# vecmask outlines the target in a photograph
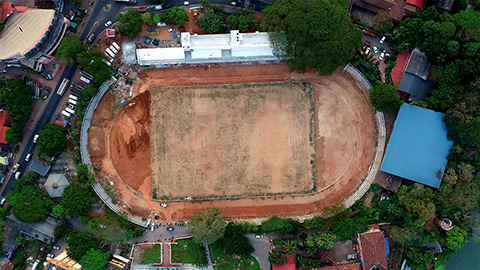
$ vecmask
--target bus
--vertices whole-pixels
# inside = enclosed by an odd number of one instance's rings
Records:
[[[57,91],[57,94],[61,96],[62,96],[65,91],[67,88],[70,82],[70,80],[66,78],[64,78],[60,86]]]

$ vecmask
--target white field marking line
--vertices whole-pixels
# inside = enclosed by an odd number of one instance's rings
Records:
[[[203,145],[205,148],[205,136],[203,136]]]
[[[291,136],[289,136],[289,148],[291,145]]]

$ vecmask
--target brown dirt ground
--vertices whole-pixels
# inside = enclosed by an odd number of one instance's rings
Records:
[[[154,199],[166,196],[170,198],[221,196],[231,197],[237,195],[292,193],[302,192],[313,189],[312,168],[310,161],[314,152],[313,145],[309,143],[309,135],[314,130],[310,126],[312,104],[307,91],[300,86],[289,83],[285,85],[264,85],[253,87],[218,88],[208,87],[204,88],[174,89],[151,89],[152,100],[150,109],[152,117],[152,124],[150,129],[152,161],[152,184]],[[136,178],[122,178],[129,186],[136,185]],[[116,136],[114,131],[111,138]]]
[[[318,192],[310,195],[220,200],[204,200],[177,202],[170,202],[168,208],[161,208],[160,202],[151,200],[151,185],[147,175],[150,170],[149,153],[144,142],[127,142],[131,139],[145,138],[144,132],[145,128],[139,119],[144,119],[147,110],[136,111],[141,107],[126,108],[119,113],[114,122],[111,118],[114,99],[107,95],[102,99],[92,122],[96,124],[90,129],[89,146],[93,164],[100,164],[99,176],[103,176],[115,182],[115,186],[121,194],[122,199],[130,205],[134,214],[143,214],[154,211],[165,216],[167,221],[185,219],[196,213],[216,206],[225,217],[253,217],[274,215],[298,215],[308,213],[317,213],[326,207],[339,203],[360,185],[373,158],[377,133],[373,112],[366,94],[361,85],[348,74],[338,70],[330,76],[320,76],[311,73],[303,74],[290,73],[288,67],[283,64],[272,64],[264,65],[258,64],[246,65],[230,65],[153,69],[144,70],[148,78],[134,85],[137,90],[134,101],[146,98],[139,94],[155,87],[227,84],[257,82],[272,82],[301,80],[315,83],[315,124],[316,134],[315,138]],[[127,175],[127,171],[140,182],[136,192],[122,180],[121,174]],[[112,154],[110,142],[118,141],[117,135],[127,139],[123,150],[117,150]],[[124,131],[113,134],[113,130],[120,130],[115,124],[124,127],[129,126],[140,130]],[[142,153],[138,154],[129,151],[133,144]],[[136,112],[144,117],[135,116]],[[128,155],[137,157],[132,160]]]

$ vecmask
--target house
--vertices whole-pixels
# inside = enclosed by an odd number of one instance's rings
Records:
[[[396,62],[396,66],[392,69],[391,76],[394,85],[398,85],[398,90],[406,94],[408,101],[414,101],[425,100],[426,96],[431,89],[431,82],[427,80],[431,66],[425,54],[416,48],[412,51],[410,51],[399,54]]]
[[[51,166],[49,165],[45,165],[42,163],[34,159],[33,160],[29,167],[29,169],[41,175],[42,176],[46,176],[50,170],[51,168]]]
[[[436,188],[440,186],[447,163],[447,158],[450,149],[453,145],[453,142],[447,139],[447,133],[443,121],[445,114],[416,106],[407,104],[403,104],[400,109],[393,130],[380,170],[387,173]]]
[[[285,256],[287,259],[287,263],[281,266],[277,266],[274,264],[272,264],[272,270],[296,270],[295,260],[295,256],[294,255],[290,255],[286,254],[282,256]]]
[[[387,11],[393,22],[399,22],[403,20],[404,16],[408,16],[412,13],[415,13],[422,9],[424,4],[423,0],[406,0],[408,1],[400,0],[353,0],[353,6],[362,10],[372,13],[376,14],[380,12]]]
[[[4,144],[5,145],[9,143],[6,140],[6,131],[12,126],[13,122],[8,115],[7,111],[2,109],[0,111],[0,144]]]
[[[378,229],[374,229],[367,232],[360,234],[358,238],[358,242],[359,244],[363,270],[388,270],[387,253],[386,248],[386,244],[384,235],[383,231]]]
[[[34,70],[39,71],[43,71],[43,65],[48,63],[54,59],[53,54],[61,42],[65,34],[70,21],[61,13],[52,9],[40,9],[30,8],[23,6],[14,6],[9,2],[4,2],[0,4],[0,21],[4,23],[5,27],[0,36],[0,61],[8,64],[21,64]]]
[[[330,266],[326,266],[318,268],[316,269],[321,270],[361,270],[361,263],[348,263],[346,264],[339,264]]]
[[[70,184],[67,179],[63,174],[50,174],[47,179],[47,180],[44,185],[45,190],[46,190],[50,197],[55,198],[61,198],[66,187],[68,187]]]
[[[6,219],[7,223],[8,224],[17,229],[22,233],[36,239],[48,244],[52,244],[54,240],[54,228],[59,222],[53,218],[49,217],[43,222],[34,223],[30,224],[22,222],[15,218],[14,214],[10,214]]]
[[[121,256],[117,255],[113,255],[113,258],[109,261],[105,267],[105,270],[122,270],[126,269],[129,260]]]
[[[440,9],[447,11],[450,11],[453,5],[454,1],[455,0],[439,0],[437,4],[437,8]]]
[[[67,252],[65,249],[61,254],[54,258],[49,258],[46,265],[44,269],[47,270],[78,270],[82,269],[82,266],[74,260],[72,258],[68,257]]]

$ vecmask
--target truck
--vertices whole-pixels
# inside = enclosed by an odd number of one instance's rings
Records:
[[[86,84],[90,84],[91,82],[92,81],[82,76],[80,78],[81,82],[82,81],[86,83]]]
[[[115,42],[112,43],[112,45],[118,50],[116,51],[120,51],[120,49],[119,45]]]
[[[110,57],[115,58],[116,54],[114,54],[108,47],[106,50],[106,53],[108,53]]]
[[[75,115],[75,111],[67,107],[66,109],[65,107],[65,111],[73,115],[74,113]]]
[[[61,114],[69,118],[71,117],[71,114],[63,110],[61,113],[63,113]]]
[[[108,48],[115,54],[118,54],[118,51],[113,45]]]
[[[108,66],[111,67],[112,64],[106,60],[104,59],[101,60]]]

